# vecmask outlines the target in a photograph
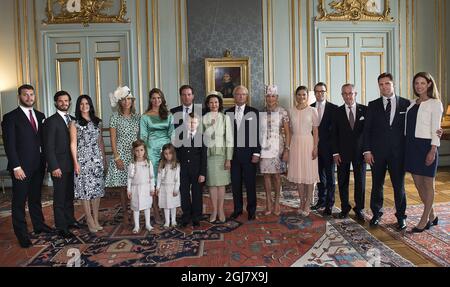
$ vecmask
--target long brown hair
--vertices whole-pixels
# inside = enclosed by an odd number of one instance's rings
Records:
[[[165,168],[166,164],[169,164],[169,162],[165,159],[164,154],[165,150],[170,150],[172,154],[172,156],[171,169],[175,169],[177,166],[177,162],[176,151],[174,147],[171,143],[167,143],[169,144],[166,144],[162,147],[161,152],[159,166],[158,170],[162,170]]]
[[[434,99],[440,99],[440,95],[435,81],[431,74],[427,72],[419,72],[414,76],[412,84],[413,84],[413,89],[415,96],[419,97],[420,95],[416,92],[415,87],[415,83],[416,79],[420,77],[425,79],[429,85],[431,82],[431,86],[427,88],[427,94],[429,98]]]
[[[164,120],[166,120],[168,117],[169,112],[167,107],[166,102],[164,95],[164,94],[161,90],[157,88],[153,88],[149,93],[149,102],[148,107],[146,113],[150,112],[152,108],[152,102],[151,104],[152,95],[156,93],[161,97],[161,104],[159,108],[159,117]]]

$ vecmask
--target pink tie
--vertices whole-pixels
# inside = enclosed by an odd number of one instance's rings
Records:
[[[32,127],[35,132],[36,134],[37,132],[37,128],[36,121],[34,119],[31,108],[29,111],[29,115],[30,121]]]

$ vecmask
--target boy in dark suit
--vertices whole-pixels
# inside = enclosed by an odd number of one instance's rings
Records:
[[[180,163],[180,185],[181,207],[183,212],[182,219],[180,226],[185,227],[192,221],[193,227],[199,226],[202,215],[203,204],[202,197],[202,188],[206,178],[207,153],[207,149],[203,142],[203,136],[200,128],[199,130],[200,117],[193,112],[188,115],[187,122],[187,128],[181,140],[182,142],[175,143],[177,153],[177,157]]]
[[[44,223],[44,217],[42,212],[41,197],[41,189],[45,172],[45,162],[44,155],[42,151],[42,125],[46,115],[32,108],[35,102],[35,97],[34,88],[30,85],[23,85],[18,88],[19,106],[18,108],[4,115],[2,124],[3,138],[5,150],[8,161],[8,169],[11,175],[12,183],[12,221],[15,234],[21,247],[26,248],[32,246],[28,233],[25,212],[25,203],[28,199],[28,207],[34,231],[37,234],[44,232],[49,233],[54,231]]]

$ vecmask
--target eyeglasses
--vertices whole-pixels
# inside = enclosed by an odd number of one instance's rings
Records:
[[[316,93],[324,93],[328,92],[323,90],[321,91],[313,91]]]

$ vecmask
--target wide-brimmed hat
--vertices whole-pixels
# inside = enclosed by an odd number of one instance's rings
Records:
[[[109,94],[111,105],[113,108],[116,107],[118,102],[123,99],[127,98],[131,98],[135,99],[135,97],[131,94],[131,90],[126,86],[122,86],[124,87],[118,87],[114,92]]]

